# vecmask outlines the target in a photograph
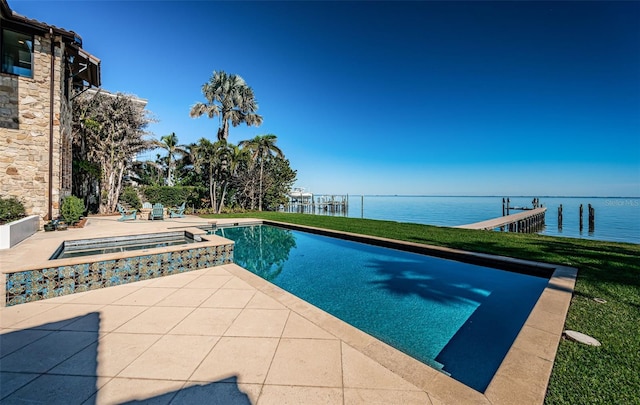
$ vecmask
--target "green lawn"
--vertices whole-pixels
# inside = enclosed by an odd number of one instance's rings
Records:
[[[251,217],[408,241],[550,263],[569,265],[579,269],[576,287],[564,328],[580,331],[597,339],[603,344],[599,347],[587,346],[564,340],[560,343],[545,402],[551,404],[640,404],[640,245],[543,236],[532,234],[515,234],[459,229],[386,221],[312,215],[265,212],[244,214],[212,215],[207,218],[236,217]],[[604,299],[608,302],[602,305],[594,301],[596,297]]]

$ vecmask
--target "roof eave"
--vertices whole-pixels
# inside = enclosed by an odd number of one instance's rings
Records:
[[[0,15],[4,18],[8,18],[12,13],[10,8],[6,0],[0,0]]]
[[[52,33],[55,36],[59,36],[64,43],[72,50],[76,57],[73,63],[76,70],[75,76],[80,80],[89,83],[89,85],[98,87],[101,85],[100,60],[82,48],[82,38],[74,32],[53,26],[36,20],[30,19],[11,10],[6,0],[0,0],[0,11],[2,19],[31,32],[43,35]]]
[[[62,40],[67,43],[74,43],[82,45],[82,38],[77,33],[32,19],[26,17],[17,13],[10,8],[6,0],[0,0],[0,10],[2,14],[2,18],[14,23],[20,25],[29,30],[34,31],[40,34],[44,34],[52,32],[55,35],[62,37]]]

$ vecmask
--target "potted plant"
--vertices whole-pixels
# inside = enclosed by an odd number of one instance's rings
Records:
[[[66,226],[73,225],[78,222],[83,215],[85,209],[83,200],[77,197],[73,196],[68,196],[63,200],[60,212],[61,216],[64,220]]]
[[[26,216],[24,205],[20,201],[14,197],[9,197],[7,198],[0,198],[0,224],[9,223],[20,219]]]

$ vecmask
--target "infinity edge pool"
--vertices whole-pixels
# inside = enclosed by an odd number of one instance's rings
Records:
[[[298,230],[388,247],[490,267],[547,277],[548,283],[504,359],[484,393],[479,392],[407,355],[402,352],[304,301],[247,270],[234,274],[284,303],[291,303],[291,308],[303,312],[308,319],[321,326],[420,388],[435,393],[447,403],[543,403],[555,356],[562,334],[577,275],[577,268],[523,260],[401,241],[265,220],[263,224]]]

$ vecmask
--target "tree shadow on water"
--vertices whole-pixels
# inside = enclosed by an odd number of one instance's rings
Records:
[[[528,276],[511,272],[447,260],[427,260],[399,261],[376,260],[371,263],[380,278],[372,283],[395,295],[402,296],[417,296],[422,299],[453,307],[473,305],[473,310],[469,314],[465,321],[449,340],[434,360],[444,366],[444,370],[463,383],[481,392],[485,389],[548,282],[545,278]],[[430,311],[439,311],[438,307],[428,307]],[[457,309],[453,308],[449,312],[457,313]]]
[[[447,261],[439,262],[405,261],[390,261],[377,259],[370,262],[370,267],[374,268],[380,278],[371,283],[395,295],[402,296],[417,296],[425,300],[441,303],[453,304],[471,301],[480,303],[486,295],[486,291],[492,287],[470,271],[461,271],[461,266],[469,266],[461,263],[451,264]],[[446,267],[450,267],[451,271],[447,271]]]
[[[62,404],[95,404],[98,397],[98,354],[100,323],[100,313],[92,312],[85,315],[7,332],[0,335],[0,401],[3,405],[31,403]],[[247,395],[239,389],[236,375],[225,379],[206,384],[196,384],[148,398],[130,400],[123,403],[130,404],[152,403],[248,405],[252,403]],[[136,397],[135,390],[129,396]]]

